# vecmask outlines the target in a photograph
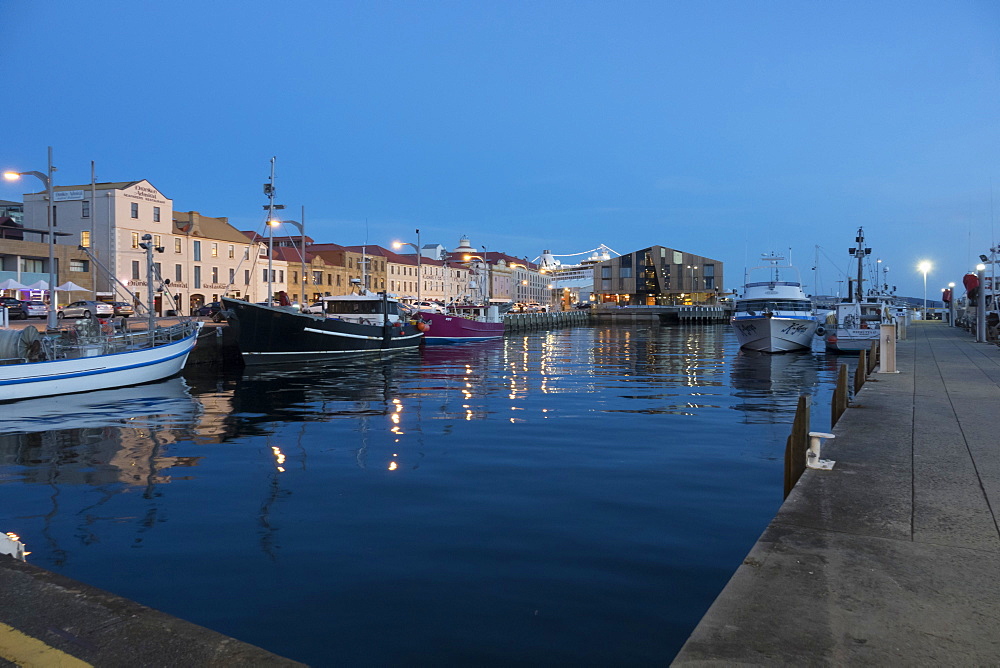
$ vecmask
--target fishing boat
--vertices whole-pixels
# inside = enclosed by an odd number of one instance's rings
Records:
[[[784,352],[811,348],[813,337],[819,325],[814,316],[812,302],[803,292],[798,272],[780,256],[773,254],[762,256],[763,264],[749,270],[742,297],[736,300],[734,313],[730,320],[742,349],[765,352]]]
[[[498,306],[487,306],[471,304],[456,304],[448,306],[445,313],[421,312],[420,316],[429,323],[430,327],[423,335],[428,344],[449,344],[502,338],[505,331],[505,325]]]
[[[400,301],[384,292],[375,293],[364,291],[353,294],[322,297],[322,313],[303,313],[289,306],[275,306],[253,303],[229,297],[222,297],[229,325],[234,331],[244,362],[251,365],[328,359],[348,354],[373,353],[419,347],[423,343],[424,331],[433,326],[423,319],[411,318],[402,310]]]
[[[825,347],[828,352],[841,353],[849,353],[869,349],[871,344],[879,340],[881,323],[893,323],[895,310],[894,297],[890,294],[877,290],[868,291],[867,295],[863,289],[863,273],[864,259],[871,254],[871,249],[864,246],[863,228],[859,228],[856,237],[856,246],[848,250],[857,261],[857,276],[849,280],[850,299],[835,305],[835,311],[827,316],[825,327]]]
[[[187,320],[164,326],[158,324],[151,308],[155,273],[153,236],[146,234],[139,245],[146,251],[148,301],[146,309],[148,317],[146,330],[131,330],[123,319],[115,326],[111,321],[87,316],[73,324],[50,328],[42,335],[33,325],[20,329],[0,328],[0,402],[123,387],[161,380],[179,373],[196,344],[202,322]]]

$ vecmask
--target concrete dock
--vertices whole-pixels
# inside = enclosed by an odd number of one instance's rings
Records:
[[[259,648],[15,559],[6,555],[0,555],[0,666],[303,666]]]
[[[1000,665],[1000,427],[1000,347],[975,342],[967,332],[932,321],[915,323],[897,349],[898,374],[873,374],[833,430],[837,438],[823,448],[822,457],[837,461],[833,471],[806,471],[775,517],[674,659],[674,665]]]

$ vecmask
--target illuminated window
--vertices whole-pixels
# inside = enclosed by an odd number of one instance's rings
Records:
[[[229,245],[228,250],[228,257],[232,260],[235,256],[235,249],[234,245]]]
[[[90,231],[86,230],[81,231],[80,245],[89,249],[91,241],[90,236]]]
[[[180,238],[175,238],[174,241],[174,252],[177,253],[181,253],[182,251],[182,242]]]
[[[213,243],[211,249],[211,256],[214,257],[218,257],[218,245],[217,243]]]
[[[131,248],[139,248],[139,232],[131,232]]]

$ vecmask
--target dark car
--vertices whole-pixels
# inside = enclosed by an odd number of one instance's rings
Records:
[[[206,317],[211,317],[214,322],[221,322],[225,320],[224,306],[219,302],[211,302],[194,310],[194,315]]]
[[[10,297],[0,297],[0,307],[8,309],[8,316],[10,320],[21,319],[27,319],[28,317],[24,302],[18,299]]]

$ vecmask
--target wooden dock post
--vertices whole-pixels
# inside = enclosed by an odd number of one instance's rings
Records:
[[[831,428],[835,425],[848,406],[848,368],[846,364],[841,364],[839,368],[837,382],[835,387],[831,404]]]
[[[791,490],[795,486],[806,466],[807,449],[809,444],[810,416],[810,397],[806,395],[800,395],[792,427],[792,431],[787,440],[785,454],[784,498],[787,498]]]
[[[855,397],[864,384],[866,377],[866,370],[867,366],[865,349],[858,352],[860,353],[854,375],[854,391]]]

